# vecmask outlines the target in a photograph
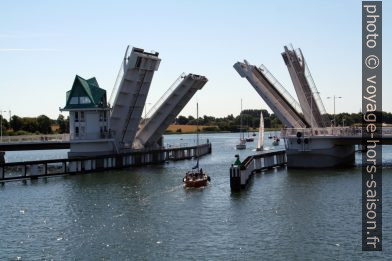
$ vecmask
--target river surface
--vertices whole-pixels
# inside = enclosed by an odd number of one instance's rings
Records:
[[[208,138],[212,145],[212,154],[203,157],[200,162],[201,166],[212,178],[211,185],[201,189],[184,189],[182,183],[183,174],[196,163],[192,160],[173,162],[161,165],[73,176],[66,176],[28,181],[8,182],[0,186],[0,260],[75,260],[277,260],[356,260],[374,257],[392,260],[392,167],[383,168],[383,252],[361,252],[361,171],[359,167],[349,169],[323,170],[289,170],[281,168],[255,175],[247,191],[237,194],[231,194],[229,182],[229,166],[234,162],[239,134],[223,134],[201,134],[202,141]],[[34,160],[66,157],[67,150],[54,151],[14,152],[6,153],[6,161]],[[165,135],[165,143],[176,145],[189,145],[194,143],[195,135]],[[385,147],[383,155],[385,165],[392,165],[392,148]],[[241,160],[254,152],[256,141],[248,144],[248,149],[240,152]],[[266,139],[266,147],[272,148],[270,139]],[[360,153],[356,161],[360,164]]]

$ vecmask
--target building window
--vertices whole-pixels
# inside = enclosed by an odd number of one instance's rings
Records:
[[[91,102],[90,98],[85,96],[81,96],[83,97],[79,97],[79,100],[80,104],[90,104]]]
[[[76,110],[76,112],[74,112],[74,120],[75,122],[79,122],[79,114]]]
[[[80,114],[80,121],[83,122],[85,121],[84,112],[85,111],[81,111]]]
[[[75,127],[75,137],[79,137],[79,127]]]
[[[68,102],[71,104],[78,104],[79,102],[79,101],[78,97],[71,97],[70,101]]]
[[[103,117],[105,122],[107,121],[107,114],[105,110],[103,113]]]

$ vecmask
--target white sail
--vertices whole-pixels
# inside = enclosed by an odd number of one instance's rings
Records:
[[[259,150],[263,150],[264,140],[264,121],[262,112],[261,110],[260,117],[259,131],[258,133],[259,135],[257,148],[258,152]]]

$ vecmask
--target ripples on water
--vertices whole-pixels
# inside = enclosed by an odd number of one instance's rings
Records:
[[[384,251],[380,253],[361,253],[361,168],[330,170],[294,170],[278,169],[255,175],[248,190],[238,194],[231,194],[229,185],[228,168],[234,160],[234,154],[240,153],[242,159],[253,151],[256,141],[248,144],[248,150],[237,152],[235,148],[239,134],[212,134],[202,136],[213,142],[213,154],[202,158],[201,165],[212,178],[211,185],[202,189],[183,189],[182,178],[185,172],[195,164],[191,160],[167,163],[162,165],[76,176],[68,176],[21,182],[10,182],[0,186],[0,259],[89,259],[194,260],[238,260],[242,259],[289,260],[358,259],[372,257],[391,259],[391,171],[389,167],[383,169],[383,215]],[[12,153],[6,155],[6,161],[31,160],[65,157],[67,150]],[[189,144],[194,143],[194,135],[170,135],[165,138],[166,143]],[[384,163],[392,165],[392,149],[384,148]],[[357,160],[360,164],[360,153]]]

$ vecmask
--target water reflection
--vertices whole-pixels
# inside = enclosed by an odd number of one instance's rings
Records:
[[[262,258],[267,260],[286,259],[341,259],[348,256],[358,260],[363,256],[360,250],[361,214],[361,168],[329,170],[294,170],[282,168],[255,174],[247,191],[240,193],[231,193],[229,183],[229,166],[234,160],[234,155],[239,153],[242,159],[252,153],[252,144],[247,150],[238,152],[234,148],[238,138],[237,134],[203,135],[213,143],[213,154],[202,158],[200,164],[212,178],[211,185],[201,189],[184,189],[182,183],[183,174],[195,164],[193,160],[172,162],[168,164],[91,174],[43,179],[33,181],[7,183],[0,187],[0,226],[2,230],[0,237],[0,259],[14,259],[18,256],[24,259],[145,259],[152,260],[223,259],[236,260]],[[390,250],[391,240],[391,196],[389,192],[392,182],[390,169],[384,169],[384,258],[392,258]],[[193,135],[181,135],[183,142],[191,143],[194,139]],[[168,135],[164,142],[177,140],[180,135]],[[392,151],[387,149],[386,155]]]

